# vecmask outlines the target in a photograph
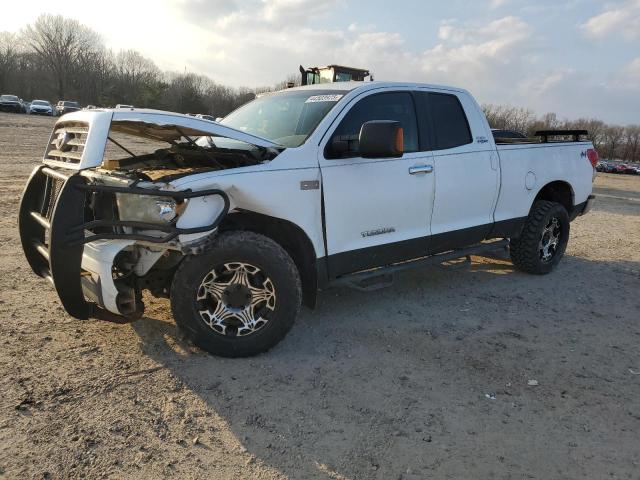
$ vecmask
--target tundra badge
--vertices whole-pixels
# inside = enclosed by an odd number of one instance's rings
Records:
[[[362,232],[361,233],[362,237],[367,237],[384,234],[388,233],[392,233],[396,231],[394,227],[384,227],[376,229],[368,231]]]

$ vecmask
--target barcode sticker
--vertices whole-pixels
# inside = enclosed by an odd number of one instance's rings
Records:
[[[305,102],[306,103],[325,102],[335,102],[344,96],[341,94],[330,94],[328,95],[317,95],[309,97]]]

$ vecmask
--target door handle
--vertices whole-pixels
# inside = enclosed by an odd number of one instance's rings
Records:
[[[419,166],[414,166],[409,168],[409,174],[413,175],[425,173],[432,173],[433,171],[433,166],[431,165],[417,165]]]
[[[492,153],[491,152],[490,161],[492,170],[497,170],[498,168],[498,160],[496,154]]]

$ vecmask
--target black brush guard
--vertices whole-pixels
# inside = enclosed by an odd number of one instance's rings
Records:
[[[85,243],[101,239],[124,239],[157,243],[167,243],[182,234],[202,233],[215,229],[229,211],[229,199],[224,191],[216,189],[197,191],[186,190],[174,192],[153,190],[136,187],[121,187],[92,184],[77,171],[70,175],[45,166],[39,166],[34,169],[28,181],[20,203],[18,223],[23,251],[33,271],[53,284],[64,308],[71,316],[81,319],[109,316],[95,304],[86,301],[83,291],[82,255]],[[85,213],[87,194],[93,192],[101,192],[159,196],[165,196],[180,201],[191,198],[218,194],[224,201],[223,210],[210,225],[192,228],[178,228],[175,223],[162,225],[133,221],[91,219],[86,222]],[[129,227],[141,230],[151,230],[164,232],[162,237],[133,233],[117,233],[112,230],[117,227]],[[90,231],[99,227],[109,227],[110,232],[94,233]]]

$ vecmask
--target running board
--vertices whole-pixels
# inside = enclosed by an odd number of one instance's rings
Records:
[[[376,290],[391,285],[395,274],[399,272],[428,265],[436,265],[461,258],[466,258],[462,265],[467,265],[471,263],[470,255],[483,256],[489,256],[488,254],[497,250],[504,249],[510,244],[508,239],[501,240],[479,244],[464,248],[429,256],[421,257],[411,260],[369,270],[357,272],[340,277],[331,282],[334,284],[345,284],[359,290],[367,291]]]

